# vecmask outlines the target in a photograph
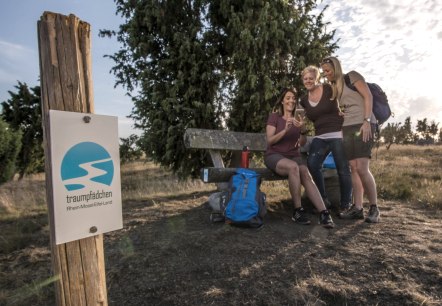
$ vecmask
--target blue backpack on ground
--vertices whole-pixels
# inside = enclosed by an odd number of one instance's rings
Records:
[[[390,107],[388,103],[388,99],[385,93],[380,86],[374,83],[367,83],[368,87],[370,90],[373,97],[373,113],[376,118],[379,125],[382,125],[392,114]],[[346,86],[355,91],[358,91],[353,84],[351,84],[348,74],[345,74],[344,78]]]
[[[229,180],[228,194],[225,199],[226,203],[224,212],[225,222],[232,225],[257,228],[263,225],[263,218],[267,212],[265,203],[266,197],[264,193],[260,191],[261,178],[259,174],[252,170],[243,168],[238,168],[233,176]]]

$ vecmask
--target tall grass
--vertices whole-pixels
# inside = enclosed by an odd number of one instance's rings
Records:
[[[37,213],[42,211],[46,211],[45,177],[44,173],[40,174],[28,176],[19,181],[15,180],[0,185],[0,220],[14,216],[18,216],[24,214]]]
[[[204,184],[201,180],[197,179],[179,180],[178,177],[172,174],[167,170],[154,164],[153,162],[139,161],[123,166],[121,170],[122,182],[122,196],[123,202],[129,200],[142,200],[148,197],[157,196],[177,195],[181,193],[189,193],[197,191],[215,189],[214,184]]]
[[[430,206],[435,208],[442,209],[442,146],[424,146],[399,145],[391,147],[389,151],[381,146],[378,151],[374,150],[370,168],[376,180],[378,194],[379,198],[412,202],[414,202],[418,205]]]

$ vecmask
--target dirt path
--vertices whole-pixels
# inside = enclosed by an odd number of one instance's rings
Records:
[[[236,228],[222,224],[211,224],[208,217],[210,212],[205,202],[209,195],[208,191],[172,197],[151,199],[141,202],[124,203],[124,229],[105,235],[106,268],[109,305],[344,305],[442,305],[442,226],[440,213],[416,209],[412,205],[395,202],[381,202],[382,223],[370,224],[359,221],[345,221],[335,218],[336,229],[327,230],[317,225],[304,226],[294,224],[290,218],[290,209],[284,205],[269,202],[270,212],[266,218],[264,227],[258,230]],[[9,305],[19,301],[18,305],[52,305],[54,300],[51,285],[36,293],[22,284],[49,277],[50,255],[46,238],[40,238],[32,245],[9,254],[0,254],[0,284],[4,293],[0,300]],[[313,222],[318,216],[311,215]],[[48,233],[42,230],[43,237]]]
[[[147,208],[144,203],[132,203],[125,217],[127,225],[125,232],[116,233],[106,241],[109,296],[111,305],[344,305],[442,305],[442,225],[438,216],[426,211],[413,209],[412,205],[393,202],[382,202],[382,223],[370,224],[359,221],[346,221],[334,218],[337,225],[334,230],[327,230],[317,225],[303,226],[294,224],[290,219],[290,210],[283,206],[269,203],[271,211],[262,230],[241,229],[221,224],[211,224],[208,220],[209,210],[207,205],[201,205],[208,194],[196,194],[172,199],[154,199]],[[311,215],[313,221],[318,217]]]

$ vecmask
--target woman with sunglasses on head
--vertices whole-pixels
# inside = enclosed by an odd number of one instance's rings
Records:
[[[332,88],[329,84],[319,84],[320,73],[318,68],[314,66],[308,66],[301,73],[303,83],[308,93],[302,97],[300,103],[303,108],[308,119],[313,122],[315,130],[315,135],[310,145],[307,162],[308,168],[318,188],[325,203],[331,205],[328,199],[325,188],[324,179],[322,172],[322,166],[327,155],[332,152],[338,175],[340,187],[340,210],[344,211],[350,207],[352,190],[352,183],[349,164],[344,152],[342,130],[342,126],[344,119],[340,111],[337,100],[332,98],[333,93]]]
[[[352,71],[347,74],[348,81],[358,90],[355,91],[348,87],[345,80],[346,76],[342,71],[341,64],[336,57],[327,57],[322,61],[321,65],[324,75],[331,86],[333,91],[332,99],[336,98],[339,102],[339,104],[344,113],[343,134],[343,141],[346,156],[350,163],[354,203],[349,209],[341,213],[340,217],[344,219],[364,219],[363,202],[364,191],[370,204],[369,212],[364,221],[375,223],[379,222],[380,214],[377,204],[377,193],[375,180],[369,169],[369,163],[371,156],[371,152],[374,142],[374,135],[375,127],[373,123],[377,121],[372,112],[373,99],[370,91],[363,77],[355,71]]]
[[[291,195],[294,206],[294,211],[292,219],[296,223],[308,225],[310,221],[306,216],[305,210],[301,207],[301,183],[304,187],[307,195],[317,209],[320,213],[319,223],[327,228],[333,228],[334,224],[329,212],[326,208],[319,192],[309,173],[305,163],[300,156],[299,147],[305,144],[306,140],[304,122],[302,117],[295,118],[295,114],[297,103],[296,90],[288,88],[283,90],[277,100],[272,112],[267,119],[266,131],[267,147],[264,160],[266,166],[279,175],[288,177],[289,190]]]

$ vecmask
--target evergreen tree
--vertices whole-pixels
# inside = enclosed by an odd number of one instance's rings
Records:
[[[245,0],[194,1],[170,0],[161,1],[145,0],[136,1],[116,0],[117,11],[127,20],[116,34],[101,30],[102,36],[115,34],[122,45],[120,50],[110,57],[116,62],[113,71],[117,78],[117,85],[123,85],[130,92],[138,91],[133,97],[134,107],[131,117],[135,120],[135,127],[144,130],[140,142],[143,149],[153,160],[169,167],[180,175],[197,174],[207,157],[203,152],[186,150],[183,141],[183,134],[186,128],[192,127],[213,129],[228,128],[232,130],[257,132],[265,129],[265,120],[282,86],[294,86],[301,88],[300,72],[307,64],[318,64],[321,58],[333,52],[337,47],[332,41],[334,32],[326,33],[321,11],[316,17],[312,13],[316,6],[315,0],[282,1]]]
[[[8,123],[11,128],[22,133],[22,146],[17,161],[17,169],[21,178],[26,174],[40,172],[44,170],[44,151],[42,145],[43,139],[42,120],[40,100],[40,87],[38,86],[29,89],[26,83],[19,82],[16,86],[17,92],[8,91],[11,98],[6,101],[1,103],[3,108],[1,115],[4,121]]]

